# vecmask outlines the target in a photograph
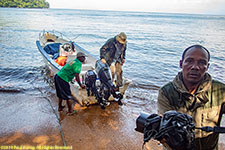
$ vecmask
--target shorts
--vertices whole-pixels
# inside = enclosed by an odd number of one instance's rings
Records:
[[[55,86],[56,90],[57,97],[62,99],[64,100],[68,100],[73,98],[71,94],[70,86],[68,82],[67,82],[62,79],[56,74],[54,77]]]

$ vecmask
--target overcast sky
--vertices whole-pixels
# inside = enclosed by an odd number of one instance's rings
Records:
[[[181,13],[187,13],[214,14],[218,14],[225,15],[225,0],[47,0],[50,4],[50,8],[58,8],[79,9],[84,9],[105,10],[109,10],[128,11],[132,11],[153,12],[160,12]]]

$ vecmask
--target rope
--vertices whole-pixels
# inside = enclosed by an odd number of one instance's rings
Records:
[[[77,38],[83,35],[86,35],[84,34],[77,34],[74,38],[70,38],[61,32],[53,30],[52,32],[55,33],[57,33],[61,35],[61,37],[65,39],[65,38],[70,41],[74,42]],[[94,42],[98,44],[98,45],[102,45],[100,42],[96,41]],[[92,36],[95,34],[88,34]]]
[[[60,119],[52,105],[51,102],[48,97],[44,96],[43,92],[40,90],[40,88],[37,89],[41,92],[43,98],[45,98],[49,103],[53,111],[53,112],[55,115],[58,121],[61,135],[62,139],[65,149],[66,150],[66,144],[65,139],[63,133],[62,127],[60,121]]]
[[[79,34],[74,38],[72,39],[67,36],[64,34],[58,31],[53,30],[53,33],[57,33],[61,34],[62,39],[64,36],[67,40],[72,41],[74,41],[76,39],[81,35],[83,34]]]

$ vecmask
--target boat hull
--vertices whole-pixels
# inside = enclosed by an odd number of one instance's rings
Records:
[[[50,72],[50,76],[54,76],[62,67],[55,62],[51,57],[49,54],[48,55],[44,49],[44,45],[45,46],[49,44],[53,41],[56,43],[66,43],[69,41],[59,36],[57,36],[53,33],[50,34],[52,36],[48,37],[46,37],[46,32],[43,32],[43,33],[39,35],[39,40],[36,41],[36,44],[38,49],[42,55],[43,57],[44,62]],[[70,83],[71,93],[75,100],[82,106],[86,106],[99,103],[98,102],[96,98],[94,97],[96,96],[88,96],[87,93],[86,89],[84,89],[80,88],[77,82],[73,82],[75,83]],[[95,68],[95,63],[97,60],[97,58],[96,58],[87,51],[75,43],[74,42],[75,48],[75,49],[78,53],[80,51],[86,53],[84,54],[88,55],[86,62],[82,66],[81,72],[80,75],[81,82],[84,83],[84,77],[85,73],[89,70],[94,70]],[[124,82],[123,87],[120,88],[120,93],[124,95],[126,90],[128,87],[131,81],[127,79],[124,78]],[[110,95],[109,101],[113,101],[115,99],[111,96]],[[50,38],[53,40],[51,42],[47,42],[49,39]],[[75,56],[71,57],[70,59],[75,59]],[[48,35],[50,35],[49,34],[47,31]]]

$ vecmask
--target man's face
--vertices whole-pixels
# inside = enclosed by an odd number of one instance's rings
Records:
[[[183,60],[180,61],[180,66],[182,69],[184,83],[193,84],[198,84],[203,78],[205,74],[208,69],[209,65],[208,60],[208,54],[204,49],[198,48],[192,47],[194,48],[189,49],[186,53]]]
[[[121,46],[124,45],[118,41],[117,40],[117,44]]]
[[[83,55],[82,57],[77,58],[83,63],[84,63],[86,59]]]

